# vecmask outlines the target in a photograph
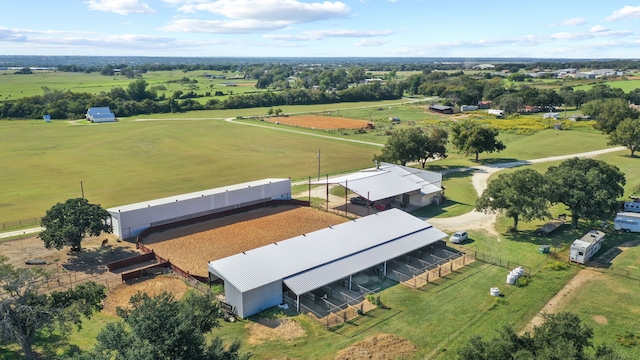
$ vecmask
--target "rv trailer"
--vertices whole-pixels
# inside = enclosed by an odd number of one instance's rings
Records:
[[[580,239],[575,240],[572,244],[570,250],[570,260],[577,263],[584,264],[595,254],[598,252],[601,247],[602,242],[604,241],[605,235],[603,232],[595,230],[591,230]]]
[[[630,212],[618,212],[614,220],[614,230],[620,230],[626,232],[640,232],[640,213]]]

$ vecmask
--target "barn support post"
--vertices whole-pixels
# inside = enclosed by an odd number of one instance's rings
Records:
[[[328,174],[326,174],[326,205],[326,209],[324,210],[328,211],[329,197],[329,187]]]
[[[387,273],[387,263],[385,260],[383,268],[383,273],[386,277]]]
[[[347,196],[348,190],[348,179],[345,179],[345,216],[347,216],[347,212],[348,200]]]
[[[296,294],[296,309],[299,314],[300,311],[300,295]]]
[[[349,275],[349,290],[352,290],[352,275]]]
[[[309,201],[311,204],[311,178],[309,175],[308,184],[308,195]]]
[[[370,213],[370,204],[369,200],[370,194],[368,190],[367,192],[367,215],[371,214]]]

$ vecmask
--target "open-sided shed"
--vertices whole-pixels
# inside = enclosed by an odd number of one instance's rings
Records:
[[[174,196],[115,207],[106,210],[110,213],[114,234],[123,239],[137,236],[144,230],[152,226],[156,226],[189,219],[274,200],[291,200],[291,179],[283,179],[271,178],[238,184]]]
[[[442,187],[442,174],[434,172],[383,162],[377,167],[366,169],[356,173],[347,174],[313,182],[313,184],[334,184],[342,186],[372,202],[389,199],[402,204],[407,204],[419,207],[426,206],[441,200],[444,191]]]
[[[237,315],[244,318],[283,302],[283,286],[296,295],[299,306],[300,296],[338,280],[346,278],[361,271],[380,265],[386,270],[386,262],[430,245],[446,237],[446,234],[427,223],[398,209],[386,211],[272,244],[214,261],[208,263],[211,278],[223,279],[226,302],[232,305]]]

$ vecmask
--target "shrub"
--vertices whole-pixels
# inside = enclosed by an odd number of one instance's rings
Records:
[[[632,347],[637,345],[640,344],[640,336],[637,335],[633,333],[627,332],[623,334],[617,334],[616,337],[616,341],[621,345],[627,347]]]
[[[570,265],[563,261],[558,260],[554,261],[544,265],[543,268],[551,270],[558,271],[566,270],[570,268]]]
[[[518,287],[524,287],[528,285],[531,281],[531,277],[527,275],[519,276],[515,283],[515,286]]]

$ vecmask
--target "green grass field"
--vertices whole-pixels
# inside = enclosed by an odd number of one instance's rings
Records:
[[[617,80],[613,81],[609,81],[603,82],[613,88],[621,88],[626,94],[633,90],[640,87],[640,80]],[[595,84],[588,84],[586,85],[582,85],[574,87],[574,90],[582,90],[586,91],[592,88]]]
[[[108,92],[115,87],[126,89],[129,83],[135,80],[118,75],[112,76],[105,76],[98,73],[73,73],[46,71],[38,71],[33,74],[21,75],[14,74],[14,71],[0,71],[0,100],[9,100],[38,95],[42,95],[45,88],[53,90],[70,90],[74,92],[84,92],[96,95],[102,92]],[[162,93],[169,98],[176,91],[188,92],[193,91],[201,96],[210,91],[211,95],[195,99],[203,104],[210,99],[221,100],[233,94],[239,94],[262,91],[254,87],[255,81],[240,79],[211,79],[204,77],[204,73],[221,75],[221,72],[199,70],[190,72],[174,71],[160,71],[141,74],[141,78],[148,82],[149,87],[155,89],[159,97]],[[185,77],[198,83],[183,83],[177,82]],[[217,91],[223,92],[225,96],[212,96]],[[226,86],[226,83],[233,83],[238,86]]]
[[[90,201],[108,207],[269,177],[288,177],[298,179],[317,174],[317,148],[323,149],[321,173],[334,173],[371,166],[376,147],[233,124],[218,120],[205,121],[172,121],[122,122],[109,124],[72,126],[66,122],[0,121],[0,131],[4,138],[0,145],[0,160],[3,164],[3,170],[0,174],[0,187],[4,189],[0,207],[0,219],[6,221],[43,215],[46,209],[69,198],[81,196],[81,181],[86,196]]]

